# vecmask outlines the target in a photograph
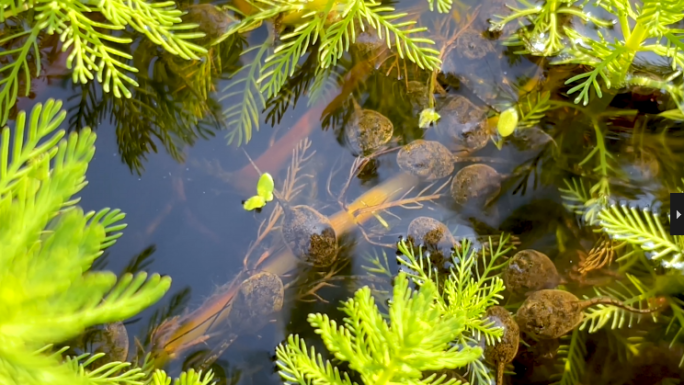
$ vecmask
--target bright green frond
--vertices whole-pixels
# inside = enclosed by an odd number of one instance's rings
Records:
[[[8,121],[10,110],[20,95],[29,95],[32,76],[38,76],[41,67],[40,56],[40,52],[37,42],[37,38],[40,31],[39,27],[26,31],[21,31],[0,40],[0,45],[4,45],[11,41],[19,40],[21,44],[18,48],[10,47],[6,47],[0,54],[3,63],[7,63],[0,68],[0,125],[4,125]],[[30,64],[31,54],[36,68],[31,68]],[[24,88],[20,87],[22,79],[24,84]]]
[[[435,2],[437,4],[437,8],[439,13],[448,13],[451,9],[453,4],[453,0],[428,0],[428,3],[430,11],[434,11],[434,6]]]
[[[387,319],[381,314],[368,287],[360,288],[353,297],[344,303],[341,309],[346,315],[342,325],[322,314],[310,314],[308,319],[330,352],[337,359],[349,363],[349,368],[359,373],[364,384],[419,383],[424,371],[459,368],[479,359],[483,353],[481,348],[453,344],[465,329],[465,313],[455,311],[446,313],[438,306],[434,306],[435,300],[440,297],[436,285],[432,281],[424,282],[419,291],[411,289],[409,279],[403,272],[394,281],[394,291]],[[289,337],[287,343],[280,345],[276,351],[281,376],[288,384],[351,384],[347,373],[342,373],[312,348],[309,352],[304,341],[295,335]],[[445,378],[433,376],[425,384],[442,382]],[[447,383],[457,383],[453,379]]]
[[[335,65],[340,57],[349,50],[351,44],[355,42],[357,34],[357,27],[358,18],[365,6],[364,0],[350,0],[345,4],[345,8],[341,12],[341,18],[327,27],[321,39],[321,43],[319,49],[319,61],[322,68],[327,68]],[[364,29],[360,28],[361,32]]]
[[[32,8],[35,13],[26,19],[28,27],[21,23],[19,28],[7,28],[8,35],[0,40],[3,50],[0,54],[0,58],[5,57],[8,64],[0,68],[0,124],[5,124],[18,96],[29,95],[31,79],[41,72],[40,50],[37,43],[40,34],[59,34],[63,51],[70,51],[66,62],[67,68],[72,69],[73,82],[86,83],[95,79],[102,84],[105,92],[111,92],[117,97],[131,97],[130,87],[137,87],[139,83],[129,74],[138,72],[130,63],[133,57],[122,49],[132,42],[131,38],[115,34],[129,26],[169,52],[182,58],[197,60],[208,51],[191,40],[203,37],[202,33],[185,31],[196,26],[181,23],[181,12],[173,1],[151,2],[140,0],[105,0],[98,2],[66,1],[2,1],[2,13],[0,21]],[[107,21],[97,21],[91,17],[96,12],[103,14]]]
[[[33,8],[35,4],[35,0],[3,0],[0,4],[0,22],[5,22],[6,19],[10,17],[15,16],[20,13],[29,9]]]
[[[112,363],[93,370],[85,368],[100,356],[81,356],[61,364],[61,351],[47,357],[48,345],[65,341],[78,335],[90,326],[124,320],[137,314],[161,298],[170,286],[170,279],[155,274],[148,278],[146,273],[124,275],[119,279],[111,272],[89,271],[95,259],[118,238],[125,225],[119,222],[125,217],[119,210],[104,209],[97,212],[84,213],[74,196],[86,185],[85,177],[88,165],[94,154],[95,133],[86,128],[63,139],[64,131],[54,133],[66,114],[60,110],[61,104],[50,100],[43,106],[39,104],[34,108],[28,121],[24,112],[19,113],[13,137],[6,126],[0,138],[0,313],[4,314],[0,322],[0,383],[43,384],[91,384],[104,383],[141,384],[142,373],[137,369],[128,370],[129,363]]]
[[[98,367],[94,370],[90,370],[89,366],[104,356],[104,353],[92,354],[85,354],[75,357],[70,357],[66,359],[65,366],[69,367],[77,377],[81,381],[86,384],[100,384],[135,385],[142,384],[146,374],[139,368],[131,368],[131,364],[127,362],[110,362]]]
[[[666,267],[683,268],[684,264],[682,237],[670,235],[663,227],[660,217],[646,208],[642,209],[634,207],[629,208],[624,205],[611,205],[601,210],[599,215],[601,227],[614,239],[623,240],[641,247],[652,260],[661,260]]]
[[[560,380],[553,385],[578,385],[582,383],[583,376],[586,369],[585,356],[587,353],[585,342],[585,334],[576,327],[569,338],[569,344],[563,344],[558,348],[558,353],[561,369]]]
[[[184,34],[175,32],[193,28],[193,26],[180,24],[182,12],[176,8],[175,2],[171,1],[155,2],[149,2],[142,0],[103,0],[100,4],[103,13],[109,21],[119,26],[129,25],[139,32],[145,35],[153,42],[161,46],[167,51],[182,58],[198,60],[202,54],[206,53],[206,49],[190,41],[196,39],[203,35],[195,33]]]
[[[221,92],[220,101],[231,100],[223,113],[228,131],[226,136],[229,144],[236,142],[238,146],[251,140],[253,130],[259,131],[260,121],[260,116],[265,104],[265,100],[257,82],[260,75],[266,54],[273,44],[268,40],[262,44],[244,51],[241,56],[246,56],[256,50],[255,56],[249,59],[250,63],[241,67],[232,77],[230,82]]]
[[[309,46],[315,44],[318,39],[318,32],[320,29],[321,20],[314,17],[314,13],[302,17],[302,21],[293,32],[281,36],[281,45],[279,45],[271,56],[267,58],[262,70],[262,74],[258,81],[261,86],[261,90],[268,98],[272,97],[278,93],[289,77],[293,75],[300,58],[306,54]]]
[[[488,345],[501,338],[503,331],[484,319],[483,315],[488,308],[497,304],[505,288],[502,280],[499,276],[500,269],[507,263],[501,259],[513,249],[509,236],[503,235],[499,238],[496,248],[492,238],[480,249],[476,249],[470,240],[461,241],[460,247],[456,247],[452,259],[454,264],[449,275],[445,280],[442,292],[435,304],[448,314],[465,314],[465,333],[459,337],[460,343],[467,345],[476,344],[483,339]],[[409,269],[407,273],[415,285],[422,286],[426,282],[439,282],[439,278],[434,272],[429,258],[423,258],[421,247],[417,256],[404,240],[397,247],[402,254],[397,261]],[[492,379],[490,371],[480,359],[471,362],[468,369],[472,380],[488,382]]]
[[[313,346],[308,350],[304,340],[296,335],[290,335],[285,344],[280,344],[276,349],[277,365],[279,369],[279,374],[284,381],[289,384],[294,384],[309,385],[315,382],[319,383],[335,385],[351,385],[352,383],[347,373],[342,373],[328,361],[324,360],[320,353],[317,354]]]
[[[634,313],[614,306],[606,305],[596,305],[586,310],[584,318],[579,328],[581,331],[586,329],[589,333],[593,333],[602,328],[608,326],[612,329],[627,327],[632,327],[642,319],[643,315]],[[618,281],[612,286],[596,289],[597,296],[603,295],[618,299],[626,305],[644,309],[643,303],[649,298],[643,286],[634,275],[627,274],[627,277],[635,284],[629,285],[622,282]]]
[[[365,6],[361,14],[363,18],[373,29],[377,30],[380,39],[384,39],[389,47],[394,47],[397,51],[400,58],[406,58],[417,65],[421,68],[429,71],[440,68],[441,64],[439,57],[439,51],[430,47],[436,43],[433,40],[422,37],[415,37],[414,34],[423,32],[427,30],[425,27],[415,28],[416,21],[407,21],[397,22],[397,20],[406,17],[407,13],[396,13],[394,8],[372,1],[366,1]]]
[[[447,312],[464,313],[466,317],[465,326],[467,331],[476,339],[485,338],[488,343],[499,338],[502,332],[499,328],[494,328],[481,318],[488,307],[496,305],[501,298],[505,288],[502,280],[498,275],[498,270],[507,263],[500,260],[512,249],[507,236],[501,236],[497,247],[492,246],[492,240],[481,250],[475,249],[471,241],[465,239],[452,257],[454,264],[449,277],[444,281],[444,290],[442,298],[438,303]],[[414,283],[418,285],[437,280],[430,265],[430,259],[422,257],[422,249],[417,257],[403,240],[399,245],[399,250],[403,257],[398,258],[398,262],[411,270],[407,273]],[[484,262],[484,268],[478,268],[478,262]]]
[[[663,32],[667,31],[666,26],[676,23],[681,20],[684,13],[684,2],[677,0],[644,0],[637,18],[637,22],[645,27],[652,36],[662,36]]]
[[[56,145],[64,135],[64,131],[59,131],[49,138],[45,138],[60,126],[66,116],[66,112],[61,110],[62,103],[50,100],[44,106],[39,104],[34,107],[30,120],[28,130],[26,130],[26,114],[23,110],[17,115],[13,138],[9,127],[3,127],[0,142],[0,197],[6,196],[20,178],[39,169],[40,163],[34,161],[46,156],[50,158],[54,156],[57,150]]]

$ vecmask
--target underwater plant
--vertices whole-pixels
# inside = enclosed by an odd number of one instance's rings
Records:
[[[202,32],[193,31],[198,25],[181,23],[182,11],[177,9],[174,1],[150,2],[142,0],[122,1],[118,0],[94,1],[4,0],[0,2],[0,23],[4,23],[4,36],[0,41],[0,45],[4,48],[0,55],[4,63],[0,70],[0,124],[6,124],[10,112],[20,94],[29,95],[32,74],[40,75],[42,56],[40,44],[45,35],[59,34],[62,52],[70,51],[66,60],[66,67],[71,69],[74,83],[86,83],[95,79],[102,84],[105,92],[111,92],[117,97],[131,97],[130,87],[137,87],[138,83],[127,73],[139,71],[129,63],[133,57],[122,48],[132,43],[132,39],[116,33],[130,27],[167,51],[184,59],[199,59],[207,50],[191,41],[205,36]]]
[[[638,308],[656,310],[648,317],[655,323],[667,325],[661,336],[671,347],[680,340],[684,329],[684,301],[678,297],[684,287],[681,273],[684,268],[684,236],[669,234],[668,227],[670,218],[661,214],[657,208],[658,202],[652,202],[649,206],[629,204],[625,202],[615,202],[616,197],[611,196],[607,203],[597,202],[584,187],[583,177],[566,182],[567,189],[561,189],[566,208],[582,218],[585,225],[602,234],[597,245],[580,265],[587,264],[587,270],[599,269],[613,263],[618,264],[617,273],[624,276],[626,280],[618,280],[604,287],[594,287],[595,294],[611,297]],[[603,329],[611,333],[623,327],[632,328],[646,316],[627,312],[621,308],[601,305],[587,312],[579,328],[573,331],[568,344],[562,345],[560,350],[563,366],[560,384],[577,384],[585,373],[586,335]],[[643,338],[622,339],[617,337],[627,354],[638,351],[638,345]],[[678,364],[684,365],[684,355]],[[680,351],[671,353],[681,355]]]
[[[540,56],[558,56],[552,64],[575,64],[588,67],[588,71],[567,79],[566,84],[577,83],[567,93],[572,94],[579,92],[574,101],[588,105],[591,89],[601,99],[604,90],[635,86],[665,90],[673,99],[680,110],[684,108],[682,104],[684,94],[681,87],[673,84],[672,79],[680,77],[684,58],[681,29],[676,25],[684,18],[684,3],[677,1],[646,0],[639,2],[624,0],[593,1],[555,0],[545,1],[541,4],[520,0],[521,8],[510,6],[512,12],[508,15],[499,15],[491,21],[490,31],[501,31],[508,23],[529,21],[504,44],[522,48],[516,53]],[[662,57],[670,62],[672,73],[666,80],[660,80],[635,70],[634,65],[640,52]],[[604,20],[594,15],[588,9],[591,2],[596,7],[595,11],[604,11],[612,16],[613,20]],[[599,30],[583,28],[582,23],[592,22]]]
[[[368,286],[358,289],[353,298],[343,303],[341,309],[347,316],[341,325],[323,314],[310,314],[308,320],[322,339],[327,349],[338,360],[347,362],[366,384],[408,383],[443,384],[462,383],[458,378],[449,378],[439,371],[469,366],[473,379],[485,383],[491,379],[488,369],[484,365],[482,343],[491,344],[500,340],[503,331],[483,316],[489,307],[496,305],[504,288],[503,281],[493,271],[503,266],[496,260],[511,249],[503,235],[498,247],[486,247],[478,252],[468,240],[464,241],[452,257],[455,265],[442,283],[430,266],[430,258],[423,258],[422,247],[416,256],[413,248],[403,240],[397,245],[401,254],[397,261],[409,270],[403,271],[394,279],[393,295],[390,300],[388,314],[381,314]],[[281,376],[286,383],[308,384],[313,383],[338,384],[351,384],[350,376],[328,362],[299,336],[291,334],[285,343],[278,346],[276,353]],[[388,274],[387,269],[377,260],[370,272]],[[485,268],[477,270],[476,264],[486,255]]]
[[[444,313],[432,304],[439,295],[434,282],[426,282],[417,292],[410,289],[407,274],[400,273],[394,283],[394,295],[390,306],[388,323],[379,311],[368,286],[358,290],[353,298],[345,302],[341,309],[348,316],[344,321],[344,325],[339,325],[324,314],[309,314],[308,321],[322,338],[327,348],[339,360],[348,362],[351,369],[359,373],[364,384],[408,383],[416,380],[428,384],[453,384],[461,382],[454,378],[444,381],[446,376],[434,374],[427,378],[422,378],[423,372],[463,367],[482,355],[482,348],[464,346],[450,343],[461,335],[465,328],[465,312]],[[309,351],[304,340],[295,335],[290,335],[286,344],[278,346],[276,352],[281,377],[288,383],[308,384],[314,382],[324,384],[352,384],[349,375],[341,372],[329,362],[325,362],[313,347]]]
[[[137,314],[159,300],[170,287],[171,279],[157,274],[124,274],[118,280],[114,273],[107,271],[89,271],[96,259],[121,236],[123,212],[106,208],[96,212],[85,212],[77,204],[80,199],[73,197],[87,184],[85,177],[88,165],[94,154],[96,136],[88,127],[65,138],[64,130],[56,131],[66,116],[61,103],[50,99],[45,105],[37,104],[28,119],[24,111],[19,112],[14,130],[4,126],[0,140],[0,307],[3,314],[0,324],[0,384],[169,384],[171,380],[163,371],[153,372],[151,364],[141,368],[131,368],[128,362],[112,362],[91,370],[89,366],[102,357],[102,353],[65,357],[61,354],[67,349],[52,350],[53,344],[62,343],[83,333],[87,327],[124,320]],[[193,371],[185,373],[175,382],[179,384],[208,384],[212,378],[211,372],[203,376]]]
[[[394,8],[373,0],[317,1],[285,0],[246,0],[238,3],[244,5],[233,9],[243,19],[229,28],[220,39],[258,27],[265,21],[275,20],[275,27],[283,30],[278,40],[272,31],[262,44],[254,47],[250,51],[256,50],[255,56],[240,70],[235,73],[239,78],[223,90],[230,96],[240,95],[242,100],[225,111],[229,132],[227,136],[229,143],[237,139],[239,144],[250,140],[252,128],[258,130],[258,115],[265,105],[264,98],[275,97],[295,73],[300,59],[309,53],[309,48],[314,48],[317,61],[316,73],[325,76],[364,31],[377,32],[378,44],[394,48],[402,59],[406,58],[422,69],[429,70],[438,69],[441,64],[438,51],[431,46],[436,42],[419,34],[428,29],[416,26],[417,20],[404,20],[408,14],[396,12]],[[314,86],[320,86],[323,82],[317,81]]]
[[[243,202],[243,208],[248,211],[259,209],[263,208],[268,202],[272,201],[274,197],[273,193],[274,189],[274,181],[272,177],[269,173],[263,173],[260,177],[256,189],[258,194],[249,198]]]

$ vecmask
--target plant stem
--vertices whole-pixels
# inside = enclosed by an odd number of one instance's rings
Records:
[[[625,47],[627,50],[626,54],[620,56],[620,72],[616,75],[618,75],[617,79],[625,79],[635,57],[637,53],[640,49],[643,42],[645,40],[649,37],[649,33],[642,23],[637,22],[634,28],[629,35],[625,42]]]
[[[632,52],[636,53],[640,48],[641,44],[648,36],[648,32],[646,28],[644,28],[643,23],[637,22],[634,28],[627,39],[625,46],[627,48]]]
[[[6,20],[9,18],[17,16],[18,14],[27,10],[33,6],[28,4],[30,3],[26,3],[21,6],[13,10],[6,11],[4,12],[1,20]]]
[[[648,29],[641,23],[637,22],[635,26],[630,33],[629,29],[628,18],[619,18],[625,41],[624,47],[626,51],[619,55],[618,59],[620,71],[615,73],[610,76],[612,88],[604,90],[604,97],[597,99],[590,107],[591,111],[595,113],[602,111],[606,111],[617,93],[615,89],[621,86],[626,78],[636,55],[641,49],[642,42],[649,37]]]
[[[391,360],[390,363],[387,368],[380,377],[375,383],[375,385],[384,385],[388,383],[391,380],[394,373],[396,369],[394,364]]]

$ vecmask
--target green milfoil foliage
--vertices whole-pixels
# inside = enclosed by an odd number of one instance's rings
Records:
[[[465,331],[458,337],[457,342],[462,345],[478,345],[483,341],[490,345],[502,337],[502,329],[495,327],[482,317],[486,310],[490,307],[498,304],[505,287],[500,275],[501,269],[508,262],[502,259],[513,249],[510,236],[503,233],[496,242],[490,236],[482,248],[475,247],[472,241],[465,239],[456,246],[451,256],[452,267],[447,277],[440,277],[428,257],[422,253],[421,248],[417,256],[412,249],[403,239],[397,247],[401,253],[397,261],[408,269],[408,273],[414,284],[420,286],[427,282],[433,282],[442,288],[441,294],[436,300],[436,305],[445,313],[466,314]],[[490,383],[493,379],[482,358],[469,363],[470,383]]]
[[[436,300],[436,306],[440,307],[444,313],[462,313],[466,315],[466,329],[468,333],[463,335],[463,343],[476,342],[483,337],[489,343],[501,338],[502,332],[499,328],[494,328],[481,316],[489,307],[497,305],[505,288],[503,281],[499,276],[500,270],[507,262],[502,260],[505,255],[514,248],[510,243],[510,236],[502,235],[498,240],[498,245],[494,248],[492,239],[481,249],[477,249],[470,240],[464,239],[454,251],[452,257],[454,267],[450,269],[450,274],[445,278],[435,273],[429,258],[423,255],[422,250],[416,256],[411,247],[403,240],[399,243],[398,248],[402,255],[398,258],[398,262],[409,269],[408,274],[416,285],[421,286],[426,282],[433,282],[440,285],[440,279],[444,280],[442,293]],[[478,267],[478,263],[485,265]]]
[[[373,298],[369,287],[362,288],[340,308],[347,316],[341,325],[321,314],[309,314],[309,322],[321,337],[326,347],[338,360],[347,362],[350,368],[358,373],[365,384],[413,383],[430,384],[458,384],[458,380],[438,374],[426,376],[424,372],[437,372],[441,370],[468,367],[473,383],[487,383],[492,379],[482,360],[481,340],[489,344],[501,339],[502,330],[483,318],[487,308],[497,304],[505,287],[495,271],[505,264],[499,261],[511,248],[508,237],[502,235],[496,248],[490,243],[479,251],[468,241],[462,242],[452,256],[455,265],[442,283],[431,267],[429,258],[414,254],[413,248],[402,240],[397,246],[402,255],[397,260],[410,271],[400,273],[394,282],[393,294],[387,317],[381,313]],[[308,348],[304,340],[296,335],[291,335],[285,344],[281,344],[276,351],[281,376],[287,384],[352,384],[349,376],[322,358],[313,347]],[[375,272],[385,273],[382,263],[377,262]],[[478,261],[485,264],[478,268]]]
[[[378,47],[384,45],[397,51],[400,58],[409,60],[424,70],[440,69],[439,51],[432,47],[436,42],[422,35],[428,28],[416,26],[417,21],[407,19],[408,14],[374,0],[243,0],[250,9],[247,14],[237,9],[232,9],[242,17],[241,21],[232,25],[218,40],[223,40],[232,35],[254,29],[266,21],[277,20],[276,27],[283,29],[276,40],[271,33],[260,45],[244,52],[255,52],[247,63],[235,73],[233,82],[224,89],[220,100],[233,97],[235,101],[223,112],[229,131],[227,137],[229,144],[236,141],[238,145],[250,141],[252,130],[259,130],[259,114],[266,104],[266,100],[276,97],[280,92],[291,92],[286,87],[288,81],[297,71],[301,59],[309,53],[316,56],[319,73],[326,74],[337,65],[338,61],[356,40],[359,34],[369,30],[378,36]]]
[[[453,378],[445,381],[446,375],[433,375],[423,379],[423,372],[462,367],[478,359],[482,353],[482,348],[465,346],[451,343],[464,332],[466,317],[464,312],[445,313],[434,303],[440,296],[434,282],[425,282],[417,292],[409,288],[409,278],[401,272],[395,281],[393,295],[389,308],[389,316],[385,317],[380,313],[368,287],[358,290],[353,298],[343,303],[341,310],[347,315],[342,326],[322,314],[310,314],[308,320],[322,339],[328,350],[339,360],[347,362],[351,370],[358,372],[364,384],[383,385],[393,383],[454,384],[461,383]],[[302,338],[292,334],[285,343],[277,347],[276,354],[281,376],[288,384],[352,384],[350,377],[322,358],[313,347],[309,349]]]
[[[416,21],[400,20],[408,15],[404,13],[396,13],[395,9],[372,0],[333,0],[323,1],[281,0],[272,1],[260,0],[249,1],[256,11],[226,32],[225,36],[253,27],[257,23],[277,16],[294,18],[296,28],[280,37],[280,43],[265,61],[259,81],[262,91],[269,97],[278,93],[288,78],[294,73],[299,59],[308,52],[308,48],[318,42],[318,56],[321,68],[327,68],[336,64],[338,60],[356,40],[357,35],[369,28],[377,32],[379,39],[384,40],[388,47],[394,47],[401,58],[407,58],[423,69],[432,70],[440,67],[439,51],[429,47],[435,43],[430,39],[415,35],[428,30],[424,27],[415,27]]]
[[[564,204],[567,209],[582,217],[586,224],[590,226],[597,226],[611,237],[615,242],[626,242],[638,248],[645,253],[649,260],[657,261],[667,268],[684,270],[684,236],[670,235],[665,225],[663,216],[654,212],[649,208],[630,207],[625,204],[615,204],[601,203],[591,197],[584,187],[583,179],[574,179],[572,183],[565,181],[567,189],[559,189],[563,194]]]
[[[29,118],[20,111],[12,135],[9,127],[5,127],[0,138],[0,314],[0,384],[33,384],[142,383],[142,374],[136,371],[126,374],[119,373],[128,363],[118,363],[112,370],[86,371],[83,357],[64,360],[59,352],[50,354],[46,346],[72,339],[92,325],[124,320],[135,315],[160,299],[170,287],[171,279],[143,273],[135,275],[125,274],[118,280],[113,272],[89,270],[93,263],[119,236],[125,225],[119,222],[125,217],[119,210],[102,209],[98,212],[85,212],[76,205],[78,199],[73,197],[86,185],[85,176],[88,165],[94,154],[95,134],[86,128],[65,138],[64,131],[55,131],[64,120],[66,113],[61,111],[61,103],[50,100],[44,105],[37,104]],[[122,378],[104,381],[103,377]]]
[[[499,15],[492,23],[491,30],[501,30],[508,23],[520,21],[530,22],[518,31],[507,44],[522,47],[519,53],[543,56],[559,56],[555,64],[576,64],[590,67],[589,71],[567,79],[567,84],[576,84],[567,93],[578,93],[574,102],[588,105],[592,88],[598,97],[602,97],[602,86],[606,89],[636,86],[663,89],[669,93],[681,109],[684,96],[682,88],[673,84],[674,77],[680,77],[684,58],[682,38],[683,32],[677,24],[684,18],[684,3],[676,0],[645,0],[641,2],[626,0],[604,0],[586,1],[564,0],[548,0],[540,3],[519,0],[520,8],[511,6],[512,12],[508,15]],[[661,80],[635,73],[632,65],[638,53],[651,53],[662,57],[670,63],[674,76]],[[603,20],[592,15],[591,11],[585,9],[589,4],[602,9],[612,14],[613,20]],[[586,22],[592,23],[600,28],[595,38],[593,31],[579,27]],[[573,24],[562,22],[563,18],[571,18]]]
[[[624,205],[611,205],[602,209],[599,215],[600,225],[614,240],[627,242],[638,246],[653,260],[661,260],[664,267],[684,270],[684,236],[670,235],[661,222],[661,216],[654,213],[648,208],[640,209],[636,207],[628,207]]]
[[[186,59],[199,59],[206,49],[192,42],[205,34],[195,31],[195,24],[181,24],[182,11],[176,9],[174,1],[152,2],[141,0],[104,0],[100,1],[84,0],[73,1],[61,0],[0,0],[0,22],[5,22],[4,33],[0,41],[0,58],[4,64],[0,69],[0,125],[7,122],[10,110],[19,95],[29,95],[32,76],[38,76],[41,71],[41,58],[40,39],[45,34],[58,34],[62,43],[62,50],[69,53],[66,64],[68,69],[73,69],[73,82],[86,83],[95,79],[103,84],[105,92],[113,92],[116,97],[131,97],[130,87],[138,87],[137,83],[128,73],[139,71],[130,64],[132,57],[124,48],[132,43],[131,37],[122,36],[119,32],[129,27],[145,36],[152,42],[161,46],[167,51]]]

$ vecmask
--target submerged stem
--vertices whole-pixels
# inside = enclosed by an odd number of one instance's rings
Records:
[[[616,74],[617,76],[612,78],[614,79],[625,80],[633,61],[642,44],[649,36],[648,30],[641,22],[637,22],[634,28],[630,33],[625,42],[626,53],[620,55],[619,64],[620,72]]]
[[[387,368],[384,371],[380,377],[375,383],[377,385],[384,385],[388,383],[391,380],[394,373],[396,371],[394,363],[391,361]]]

